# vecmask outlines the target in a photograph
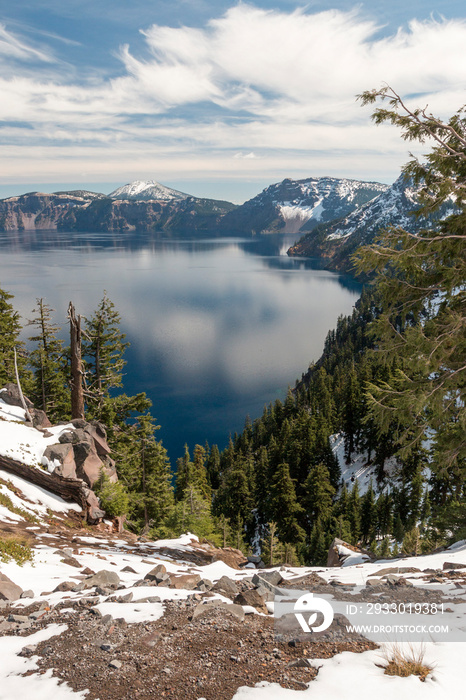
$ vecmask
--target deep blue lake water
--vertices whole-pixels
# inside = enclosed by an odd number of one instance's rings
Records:
[[[312,261],[287,257],[285,251],[295,240],[279,236],[264,236],[250,239],[152,240],[148,237],[128,238],[123,234],[71,234],[38,232],[0,235],[2,254],[0,262],[0,286],[14,294],[14,305],[24,319],[29,319],[37,297],[43,297],[55,310],[55,320],[67,334],[66,318],[68,303],[72,299],[78,313],[90,316],[106,290],[121,316],[121,325],[131,345],[126,354],[125,392],[145,391],[154,403],[152,411],[161,427],[157,434],[167,448],[174,466],[186,441],[190,448],[207,440],[224,448],[230,433],[241,430],[247,413],[253,419],[261,414],[265,404],[283,396],[313,361],[320,356],[327,331],[335,326],[339,314],[349,314],[360,293],[360,286],[348,277],[314,268]]]

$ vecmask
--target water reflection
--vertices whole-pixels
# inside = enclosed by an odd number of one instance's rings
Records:
[[[241,429],[246,413],[254,417],[262,412],[263,406],[283,393],[320,353],[327,331],[335,325],[338,314],[349,313],[360,291],[359,285],[347,278],[313,267],[312,261],[293,259],[278,254],[283,247],[284,238],[264,236],[264,240],[250,239],[159,240],[146,236],[127,236],[123,234],[81,234],[24,232],[18,235],[2,234],[1,286],[15,294],[15,306],[24,318],[29,318],[36,297],[44,297],[56,310],[56,321],[65,326],[68,301],[73,300],[78,311],[84,315],[92,313],[105,289],[121,314],[123,328],[130,342],[125,388],[127,392],[146,391],[154,403],[154,412],[162,426],[160,433],[173,459],[181,454],[184,442],[218,442],[222,447],[231,432]]]

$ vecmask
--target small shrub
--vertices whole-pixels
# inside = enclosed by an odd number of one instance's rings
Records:
[[[21,566],[28,561],[33,561],[34,555],[27,541],[24,539],[16,537],[11,537],[7,538],[0,538],[0,560],[6,563],[13,559],[14,559],[19,566]]]
[[[26,510],[20,507],[14,505],[8,495],[0,491],[0,504],[6,507],[10,511],[15,514],[19,515],[29,522],[36,523],[36,525],[39,521],[37,517]]]
[[[418,676],[421,681],[425,681],[427,677],[432,671],[433,667],[424,663],[425,649],[422,645],[416,650],[411,644],[406,647],[395,644],[391,648],[386,651],[385,659],[387,663],[383,667],[386,675],[405,677],[412,675]]]
[[[109,477],[103,472],[98,484],[95,484],[94,489],[100,500],[101,506],[108,517],[115,517],[125,515],[129,509],[129,496],[122,482],[118,481],[114,483],[110,482]]]

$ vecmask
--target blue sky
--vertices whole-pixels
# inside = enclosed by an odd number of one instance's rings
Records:
[[[466,8],[463,0],[437,2],[372,0],[359,3],[337,0],[332,3],[258,0],[245,3],[199,0],[17,0],[16,4],[0,0],[0,163],[0,197],[37,189],[44,191],[82,187],[105,192],[134,179],[152,179],[193,194],[241,202],[284,177],[300,178],[326,175],[392,182],[408,157],[408,148],[394,128],[372,126],[369,108],[360,108],[354,95],[388,81],[413,106],[428,106],[434,113],[446,118],[466,101]]]

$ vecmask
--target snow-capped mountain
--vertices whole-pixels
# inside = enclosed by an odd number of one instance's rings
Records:
[[[137,180],[118,188],[111,192],[108,196],[112,199],[142,201],[156,200],[161,201],[181,200],[186,199],[191,196],[163,185],[154,180],[144,181]]]
[[[433,217],[414,216],[414,212],[419,208],[418,193],[422,185],[417,186],[402,174],[395,182],[378,196],[336,222],[331,222],[324,229],[321,225],[318,232],[309,232],[288,251],[288,255],[295,255],[326,258],[328,269],[350,269],[349,257],[359,246],[371,243],[379,230],[388,226],[400,227],[412,233],[426,227],[431,228],[440,220],[454,212],[453,201],[446,202]]]
[[[245,233],[273,232],[294,233],[312,230],[318,224],[331,221],[343,217],[385,191],[389,186],[373,182],[363,182],[344,178],[318,177],[302,180],[285,179],[281,182],[269,186],[258,195],[233,211],[224,218],[223,226]]]

